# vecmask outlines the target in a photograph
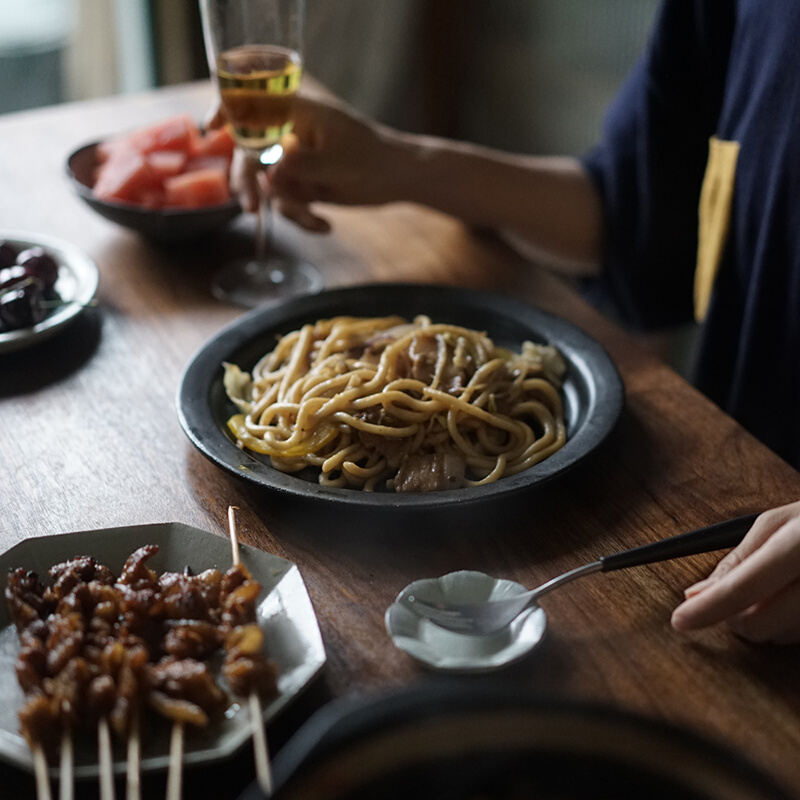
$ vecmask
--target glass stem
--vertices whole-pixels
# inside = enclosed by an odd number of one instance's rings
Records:
[[[271,188],[267,171],[263,170],[260,180],[259,205],[257,216],[256,243],[255,251],[256,259],[260,261],[264,260],[272,242],[272,207]]]

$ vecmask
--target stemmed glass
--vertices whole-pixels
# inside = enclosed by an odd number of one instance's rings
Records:
[[[281,137],[291,130],[294,99],[302,76],[302,42],[305,0],[200,0],[206,49],[212,74],[217,80],[221,104],[238,146],[255,167],[264,170],[256,236],[255,256],[238,260],[224,266],[213,279],[212,290],[215,296],[246,308],[320,290],[323,283],[320,273],[308,263],[272,249],[272,214],[268,171],[282,156]]]

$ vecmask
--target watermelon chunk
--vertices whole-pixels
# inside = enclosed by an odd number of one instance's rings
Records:
[[[187,172],[208,169],[222,170],[228,175],[230,167],[231,159],[223,155],[200,155],[187,160],[182,171]]]
[[[195,146],[193,155],[197,157],[206,156],[223,156],[231,160],[235,146],[235,142],[231,133],[228,127],[225,127],[217,129],[208,131],[201,135],[195,140],[194,145]]]
[[[223,170],[211,168],[192,171],[164,180],[165,198],[165,205],[170,206],[188,208],[197,208],[221,204],[230,199],[227,173]]]
[[[149,164],[155,173],[163,179],[177,175],[184,171],[187,166],[187,153],[178,151],[153,151],[145,156]]]
[[[104,200],[134,204],[153,209],[166,206],[196,208],[221,204],[230,200],[228,178],[235,143],[229,129],[212,130],[204,134],[188,115],[178,115],[125,136],[100,143],[96,149],[98,162],[93,189],[95,196]]]
[[[131,134],[127,138],[129,143],[134,147],[144,153],[173,150],[188,152],[198,131],[197,125],[192,118],[187,115],[180,115],[150,126]]]
[[[119,150],[100,167],[93,190],[97,197],[104,200],[132,203],[137,203],[143,193],[151,192],[159,183],[158,177],[143,154],[133,150]]]

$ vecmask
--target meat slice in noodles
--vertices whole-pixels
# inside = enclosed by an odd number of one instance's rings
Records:
[[[437,491],[461,486],[464,478],[466,466],[464,458],[458,453],[447,451],[432,453],[417,453],[409,456],[403,460],[393,483],[394,490],[398,492],[420,492]]]

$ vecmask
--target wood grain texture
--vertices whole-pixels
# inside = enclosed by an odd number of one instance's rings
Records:
[[[439,214],[406,204],[369,209],[326,209],[335,233],[320,238],[279,223],[279,239],[322,267],[328,286],[394,280],[456,284],[513,295],[568,318],[604,344],[624,377],[627,404],[619,427],[595,458],[519,506],[485,519],[466,519],[461,531],[418,530],[387,534],[367,524],[332,534],[330,520],[310,520],[221,472],[193,449],[176,421],[175,395],[183,368],[202,343],[242,312],[212,299],[208,278],[220,262],[251,247],[252,220],[246,218],[202,243],[175,248],[155,245],[98,217],[72,194],[63,172],[67,153],[84,142],[184,111],[202,119],[211,104],[208,86],[199,84],[0,117],[1,226],[65,238],[89,253],[101,271],[98,301],[61,335],[32,350],[0,356],[0,548],[7,549],[26,537],[129,524],[178,521],[226,535],[226,507],[237,504],[240,540],[290,559],[299,565],[317,612],[330,661],[318,683],[269,731],[277,748],[315,707],[332,698],[430,679],[430,675],[393,646],[384,630],[383,613],[403,586],[415,579],[470,567],[532,585],[601,555],[668,536],[728,517],[798,499],[800,476],[559,280],[533,268],[494,239]],[[699,557],[585,579],[543,600],[551,626],[546,641],[533,655],[503,673],[503,678],[552,696],[597,700],[674,721],[735,747],[800,793],[800,661],[797,648],[751,647],[718,630],[680,637],[669,628],[669,615],[685,588],[712,568],[716,556]],[[242,752],[228,769],[187,770],[185,795],[214,786],[213,797],[234,797],[253,775],[250,752]],[[28,776],[0,764],[0,783],[33,795]],[[149,779],[149,790],[163,795],[163,776]],[[80,787],[89,798],[97,789]]]

